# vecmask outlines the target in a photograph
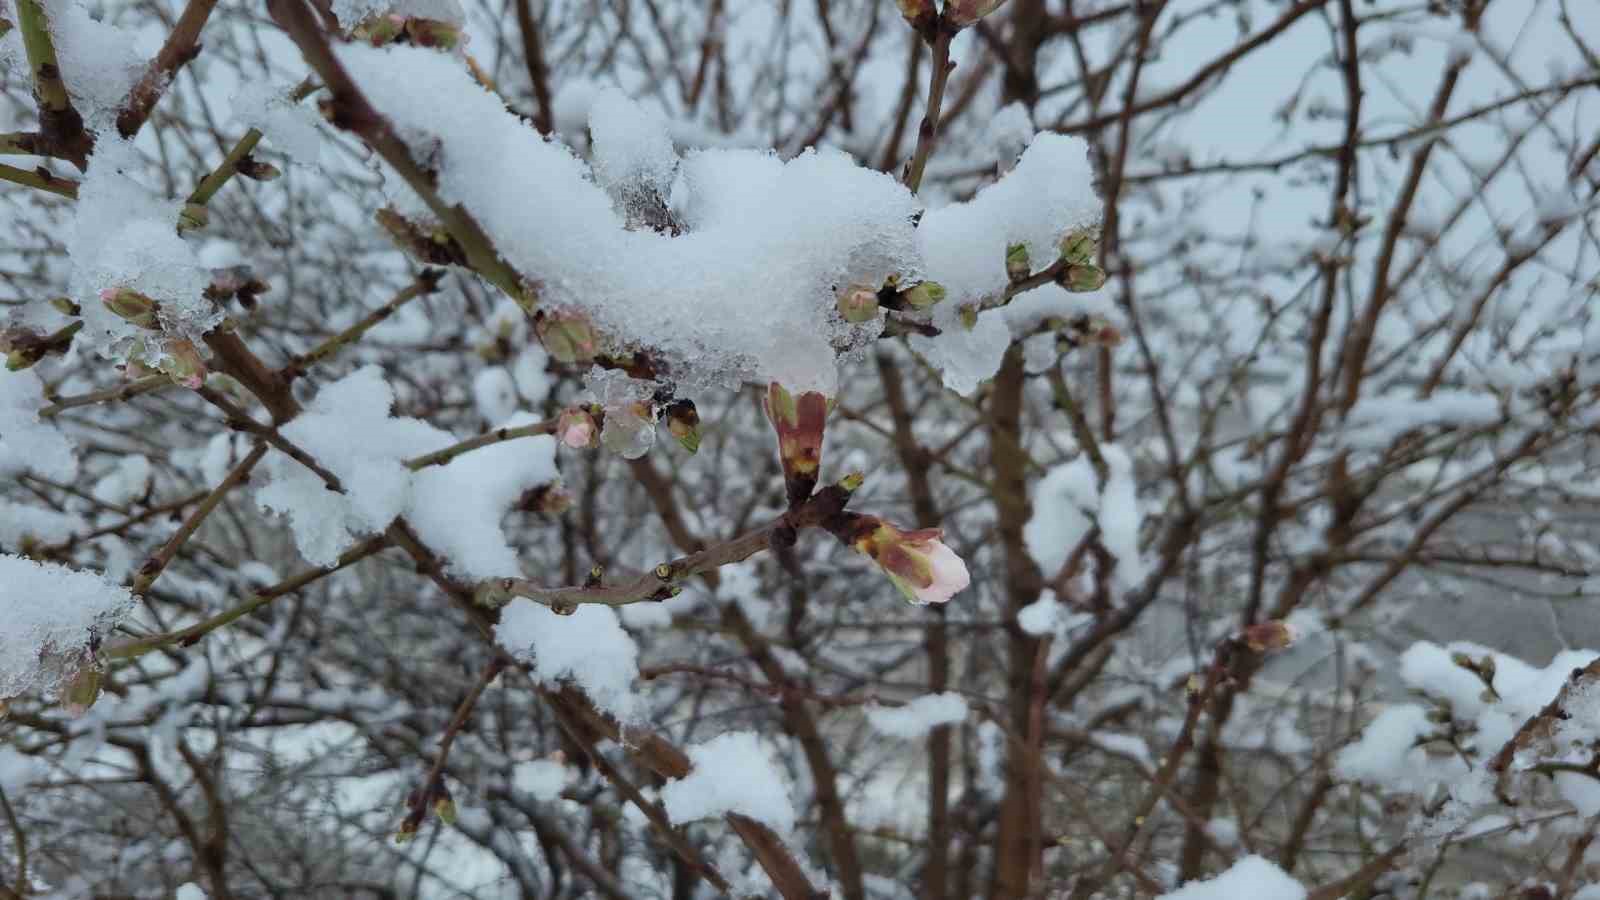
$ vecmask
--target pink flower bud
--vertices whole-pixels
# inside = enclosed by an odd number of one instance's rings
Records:
[[[957,28],[963,28],[971,25],[1000,8],[1007,0],[947,0],[945,12],[950,23]]]
[[[963,560],[942,541],[942,530],[935,528],[904,532],[876,517],[864,516],[857,522],[858,535],[851,545],[859,552],[872,558],[911,603],[921,605],[946,602],[970,584],[970,575]]]
[[[876,289],[861,285],[853,285],[838,294],[837,301],[838,310],[843,318],[849,323],[861,323],[870,321],[878,317],[879,307]]]
[[[102,289],[99,296],[107,309],[137,327],[149,330],[157,330],[160,326],[158,315],[159,304],[144,294],[129,288]]]
[[[570,408],[563,411],[558,419],[557,432],[563,444],[573,449],[584,449],[594,445],[597,428],[593,416],[588,412],[580,408]]]
[[[828,406],[828,399],[819,392],[804,392],[797,398],[776,382],[772,382],[763,404],[778,436],[780,457],[784,469],[788,500],[792,507],[808,499],[817,482]]]
[[[545,314],[537,319],[535,329],[542,344],[552,358],[566,364],[586,364],[592,361],[597,353],[597,338],[587,318],[581,312],[559,311]]]
[[[1285,649],[1293,644],[1299,637],[1298,629],[1288,623],[1278,620],[1273,620],[1250,625],[1245,629],[1242,637],[1249,648],[1258,653],[1268,652]]]

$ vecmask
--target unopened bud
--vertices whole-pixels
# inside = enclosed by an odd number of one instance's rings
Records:
[[[1099,246],[1099,228],[1092,226],[1074,228],[1063,237],[1060,246],[1062,258],[1070,265],[1095,265]]]
[[[405,32],[417,46],[438,48],[448,50],[466,42],[467,37],[457,25],[437,20],[418,18],[410,18],[405,25]]]
[[[1027,246],[1021,243],[1008,245],[1005,261],[1006,269],[1009,280],[1014,283],[1027,279],[1031,273],[1031,263]]]
[[[433,807],[438,818],[447,825],[454,825],[457,820],[457,809],[447,788],[441,784],[434,798]]]
[[[1092,265],[1069,265],[1062,270],[1057,280],[1058,284],[1069,292],[1082,293],[1097,291],[1106,284],[1107,274],[1103,269]]]
[[[903,17],[912,24],[917,24],[919,18],[932,16],[935,12],[933,0],[897,0],[898,7]]]
[[[696,453],[701,442],[700,420],[696,407],[692,401],[685,399],[677,399],[668,404],[665,410],[667,427],[672,436],[686,449],[691,453]]]
[[[914,309],[923,310],[930,308],[943,300],[946,295],[945,289],[936,282],[924,281],[900,293],[900,299],[906,305]]]
[[[247,155],[236,162],[236,170],[239,175],[258,181],[265,182],[271,181],[281,177],[282,173],[280,169],[273,164],[259,161]]]
[[[853,285],[838,294],[837,300],[837,308],[842,317],[849,323],[861,323],[870,321],[876,318],[879,312],[879,305],[876,291],[867,286]]]
[[[68,316],[77,316],[81,315],[81,308],[78,304],[67,297],[56,297],[48,301],[51,306],[59,312]]]
[[[584,449],[594,446],[597,427],[593,416],[586,410],[579,408],[570,408],[563,411],[558,419],[556,432],[563,444],[573,449]]]
[[[959,308],[958,313],[959,319],[964,329],[970,331],[974,329],[978,320],[979,308],[974,304],[965,304]]]
[[[204,361],[193,342],[185,338],[171,340],[166,346],[166,357],[160,361],[158,368],[178,383],[191,389],[199,389],[203,384],[207,369]]]
[[[73,675],[61,693],[61,701],[68,714],[73,717],[82,717],[97,700],[102,688],[102,674],[96,662],[91,658],[86,658]]]
[[[947,0],[945,8],[946,17],[955,28],[963,28],[971,25],[1000,8],[1007,0]]]
[[[805,392],[796,397],[777,382],[771,382],[764,400],[765,410],[778,436],[780,459],[785,475],[787,497],[792,507],[809,498],[818,478],[828,405],[827,397],[819,392]]]
[[[351,39],[365,41],[374,46],[381,46],[393,42],[404,30],[407,19],[403,16],[390,14],[370,17],[357,25],[351,32]]]
[[[113,313],[139,328],[154,330],[160,327],[158,314],[159,304],[144,294],[130,288],[103,289],[99,295],[104,305]]]
[[[1293,644],[1298,638],[1298,630],[1288,623],[1278,620],[1250,624],[1244,631],[1243,638],[1249,648],[1258,653],[1263,653],[1285,649]]]
[[[186,232],[205,228],[209,221],[209,214],[208,207],[203,203],[185,203],[179,214],[179,218],[177,227],[180,234]]]
[[[859,489],[864,482],[865,476],[860,470],[846,474],[838,483],[839,487],[848,492],[852,493]]]
[[[541,343],[552,358],[564,364],[587,364],[593,360],[597,351],[596,336],[586,317],[578,312],[556,312],[545,314],[536,321],[536,331]]]
[[[394,839],[397,844],[405,844],[415,837],[419,826],[408,818],[403,820],[399,828],[395,834]]]
[[[543,487],[538,493],[536,502],[538,511],[548,516],[558,516],[570,509],[572,505],[573,496],[558,484],[551,484]]]

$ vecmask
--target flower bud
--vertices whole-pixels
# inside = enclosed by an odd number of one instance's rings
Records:
[[[204,361],[193,342],[185,338],[171,340],[165,347],[167,356],[158,363],[159,370],[169,376],[176,382],[191,389],[197,389],[203,385],[207,369]]]
[[[1071,229],[1062,239],[1060,246],[1062,258],[1071,266],[1091,266],[1096,264],[1099,248],[1099,229],[1095,225]]]
[[[697,452],[701,440],[700,419],[694,403],[686,399],[677,399],[667,405],[665,411],[668,430],[679,443],[691,453]]]
[[[256,181],[267,182],[275,180],[281,176],[281,170],[273,164],[256,160],[251,156],[247,155],[237,161],[235,168],[238,174]]]
[[[159,304],[144,294],[130,288],[102,289],[100,296],[103,303],[110,311],[139,328],[154,330],[160,327],[158,314]]]
[[[1243,638],[1249,648],[1258,653],[1263,653],[1285,649],[1293,644],[1299,637],[1298,629],[1288,623],[1278,620],[1250,624],[1244,631]]]
[[[595,334],[586,317],[579,312],[550,312],[536,319],[536,331],[541,343],[552,358],[564,364],[587,364],[593,360],[597,352],[597,342]]]
[[[81,315],[81,307],[75,302],[67,297],[56,297],[48,301],[51,306],[63,315],[72,316],[77,316]]]
[[[1103,269],[1092,265],[1067,265],[1057,279],[1058,284],[1069,292],[1083,293],[1096,291],[1103,287],[1107,279],[1107,274]]]
[[[593,416],[587,411],[581,408],[570,408],[562,411],[558,419],[556,431],[563,444],[573,449],[584,449],[594,446],[597,427]]]
[[[402,821],[400,826],[393,838],[397,844],[405,844],[415,837],[419,825],[408,817]]]
[[[209,209],[204,203],[185,203],[179,214],[177,227],[180,234],[189,231],[202,229],[209,224]]]
[[[976,304],[964,304],[958,310],[958,317],[960,322],[964,329],[969,331],[973,330],[976,326],[980,310]]]
[[[919,19],[933,16],[935,12],[933,0],[897,0],[897,4],[902,15],[911,24],[916,25]]]
[[[559,484],[551,483],[537,490],[536,507],[539,512],[551,516],[558,516],[570,509],[572,505],[572,496]]]
[[[791,506],[797,505],[810,497],[817,481],[828,406],[827,398],[819,392],[804,392],[797,398],[776,382],[771,382],[764,402],[765,410],[778,436],[780,457],[785,475],[787,497]]]
[[[441,783],[433,799],[433,809],[438,818],[446,825],[454,825],[457,820],[457,809],[448,788]]]
[[[877,292],[868,286],[852,285],[839,293],[836,301],[839,313],[849,323],[861,323],[873,320],[878,316],[879,310]]]
[[[391,14],[372,16],[358,24],[350,33],[350,37],[355,40],[365,41],[376,47],[393,42],[405,30],[406,20],[404,16]]]
[[[83,660],[63,689],[61,695],[61,701],[68,714],[74,718],[83,716],[95,702],[100,694],[102,685],[102,673],[96,661],[86,653]]]
[[[1009,280],[1014,283],[1024,280],[1031,274],[1031,263],[1027,246],[1021,243],[1008,245],[1005,261],[1006,269]]]
[[[969,26],[1000,8],[1007,0],[947,0],[945,8],[946,17],[952,26],[962,28]]]
[[[458,45],[466,43],[467,37],[458,25],[438,20],[413,17],[405,22],[405,31],[413,44],[423,47],[432,47],[447,50],[453,49]]]
[[[940,302],[945,298],[946,293],[944,288],[936,282],[924,281],[902,292],[898,296],[902,303],[911,308],[918,310],[928,309]]]
[[[857,516],[850,525],[849,539],[853,549],[872,559],[912,604],[946,603],[952,596],[970,585],[970,575],[964,562],[942,540],[942,531],[938,528],[903,531],[875,516]]]

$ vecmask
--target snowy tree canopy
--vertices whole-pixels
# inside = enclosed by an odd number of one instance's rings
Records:
[[[843,900],[1600,897],[1600,551],[1593,524],[1600,489],[1600,6],[1576,0],[817,0],[331,0],[0,0],[0,756],[0,897],[839,898]]]

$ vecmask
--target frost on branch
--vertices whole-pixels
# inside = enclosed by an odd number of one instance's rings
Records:
[[[131,593],[98,575],[3,553],[0,557],[0,609],[5,611],[0,623],[0,700],[36,689],[53,691],[79,666],[90,646],[135,605]]]
[[[781,772],[755,733],[738,731],[726,733],[686,749],[693,767],[689,775],[662,786],[660,796],[669,818],[676,824],[737,812],[764,824],[781,834],[793,833],[796,814]]]
[[[495,633],[496,641],[510,652],[532,664],[532,676],[552,688],[569,681],[584,691],[597,707],[627,723],[643,712],[631,686],[638,676],[638,646],[622,628],[613,608],[596,604],[581,604],[570,615],[558,615],[546,607],[519,597],[505,607]]]
[[[1214,878],[1190,883],[1175,891],[1162,895],[1158,900],[1306,900],[1307,890],[1276,865],[1260,856],[1253,855],[1241,859],[1227,870]]]

